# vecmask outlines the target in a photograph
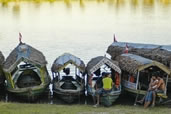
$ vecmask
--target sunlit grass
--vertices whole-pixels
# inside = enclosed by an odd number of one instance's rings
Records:
[[[153,108],[145,109],[142,107],[134,106],[114,105],[108,108],[100,106],[102,107],[95,108],[91,105],[70,105],[58,105],[52,104],[54,105],[48,104],[35,104],[17,103],[8,103],[0,102],[0,114],[170,114],[171,109],[166,107],[157,107]]]

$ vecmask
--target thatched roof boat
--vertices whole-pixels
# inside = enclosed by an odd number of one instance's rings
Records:
[[[64,68],[69,64],[74,64],[78,69],[79,67],[80,71],[84,72],[85,68],[85,65],[83,61],[79,58],[69,53],[64,53],[64,54],[60,56],[57,58],[56,59],[53,64],[51,69],[53,73],[54,72],[57,72],[63,70],[63,68]]]
[[[120,81],[120,79],[121,71],[121,70],[118,65],[118,62],[111,60],[106,57],[102,56],[97,56],[99,57],[96,57],[90,60],[87,65],[86,69],[87,75],[87,82],[88,80],[87,85],[88,83],[87,88],[88,94],[94,96],[95,92],[95,88],[94,88],[96,84],[97,80],[98,80],[103,77],[101,77],[101,73],[97,73],[100,75],[97,77],[92,77],[97,71],[101,71],[100,72],[103,70],[106,71],[102,68],[104,68],[108,67],[110,69],[111,77],[115,83],[116,80],[115,75],[116,77],[115,73],[119,74],[118,77]],[[99,101],[101,101],[103,105],[108,106],[112,105],[112,104],[119,96],[121,92],[120,82],[119,80],[119,82],[118,88],[114,87],[110,93],[106,94],[102,94],[101,100]],[[104,66],[106,67],[103,67]]]
[[[140,71],[147,68],[152,66],[156,66],[168,74],[170,74],[171,71],[164,65],[156,61],[151,60],[137,55],[131,54],[121,54],[121,55],[116,57],[116,59],[119,63],[119,67],[123,70],[128,72],[132,74],[135,74]]]
[[[28,62],[36,66],[42,67],[46,66],[47,62],[44,55],[43,54],[43,53],[27,44],[23,43],[21,44],[19,44],[9,55],[6,60],[4,64],[4,69],[5,71],[10,72],[15,69],[16,65],[18,64],[22,61]]]
[[[1,51],[0,52],[0,87],[2,85],[3,87],[5,78],[2,68],[2,67],[4,63],[5,58],[4,57]]]
[[[6,60],[4,64],[3,69],[5,73],[7,81],[7,90],[12,93],[17,95],[22,96],[26,98],[34,98],[34,97],[39,95],[43,92],[45,91],[45,90],[48,86],[50,82],[50,77],[47,71],[47,70],[46,66],[47,62],[44,56],[41,52],[27,44],[23,43],[20,43],[9,55]]]
[[[5,59],[1,51],[0,52],[0,66],[2,66],[4,62]]]
[[[66,102],[68,103],[72,103],[73,102],[77,99],[81,100],[80,99],[80,96],[84,94],[84,79],[83,74],[85,70],[85,65],[83,61],[79,58],[73,55],[68,53],[64,53],[64,54],[58,57],[54,62],[51,68],[53,76],[53,92]],[[67,68],[65,68],[69,65],[72,65],[75,69]],[[71,75],[70,70],[70,69],[73,71]],[[63,72],[60,71],[64,70],[63,71]]]
[[[102,56],[97,56],[99,57],[92,58],[88,63],[86,69],[88,72],[88,74],[89,76],[97,70],[103,65],[106,64],[116,71],[120,74],[121,74],[121,71],[118,65],[118,62],[116,61],[111,60],[106,57]]]
[[[161,93],[157,94],[159,98],[160,97],[163,98],[167,98],[167,89],[168,77],[170,77],[171,75],[171,70],[166,66],[161,63],[136,55],[132,54],[122,54],[118,56],[117,55],[116,59],[119,63],[119,65],[122,71],[122,84],[125,90],[132,93],[140,95],[145,95],[146,91],[147,91],[151,76],[155,74],[156,75],[161,75],[164,80],[166,84],[166,88],[164,92],[165,93]],[[132,79],[133,77],[133,81]],[[136,99],[137,101],[137,98]]]
[[[112,56],[112,60],[113,59],[117,58],[115,57],[122,54],[123,52],[124,54],[125,47],[127,43],[127,45],[129,50],[128,52],[133,54],[140,55],[140,56],[154,60],[155,60],[162,63],[170,68],[171,68],[171,45],[161,45],[145,44],[135,43],[119,42],[115,42],[113,43],[108,47],[107,52],[108,53]]]

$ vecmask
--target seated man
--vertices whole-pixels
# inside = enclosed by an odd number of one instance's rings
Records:
[[[149,88],[146,95],[145,94],[145,99],[144,108],[147,108],[150,104],[152,101],[152,106],[154,106],[155,102],[155,98],[154,100],[155,96],[155,91],[157,88],[158,81],[156,77],[157,76],[152,76],[149,86]]]
[[[157,83],[155,92],[153,96],[153,101],[152,106],[154,107],[155,106],[156,94],[159,93],[164,93],[166,89],[166,86],[164,81],[161,77],[157,75],[157,77],[158,83]]]
[[[99,105],[100,99],[100,95],[103,93],[107,93],[111,92],[114,84],[112,79],[111,78],[111,74],[105,74],[105,77],[104,75],[102,80],[103,88],[102,89],[98,89],[97,94],[97,104],[93,106],[96,107]]]
[[[166,89],[166,86],[164,80],[159,76],[157,76],[157,78],[159,81],[157,85],[157,89],[156,92],[159,93],[164,93]]]

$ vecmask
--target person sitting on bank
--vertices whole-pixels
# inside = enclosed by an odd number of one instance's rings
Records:
[[[154,95],[155,94],[154,96],[153,94],[153,100],[152,107],[154,107],[155,106],[156,96],[157,93],[164,93],[166,89],[166,86],[164,81],[161,77],[157,75],[157,79],[158,81]]]
[[[158,81],[156,77],[157,76],[152,76],[149,86],[149,88],[145,96],[145,97],[144,101],[145,99],[144,108],[147,108],[150,104],[152,101],[152,106],[154,106],[155,102],[155,98],[154,100],[155,96],[155,92],[157,88]]]
[[[103,88],[98,90],[97,93],[96,98],[97,96],[97,104],[94,105],[94,107],[95,107],[99,106],[100,100],[100,95],[103,93],[110,93],[112,90],[114,84],[112,79],[111,78],[111,74],[107,73],[106,75],[105,73],[105,77],[104,75],[102,80],[103,86]]]
[[[163,79],[164,78],[162,78],[159,76],[157,76],[157,78],[159,81],[157,85],[157,89],[156,92],[159,93],[164,93],[166,89],[166,85]]]

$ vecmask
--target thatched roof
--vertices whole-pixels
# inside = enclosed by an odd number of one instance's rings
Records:
[[[5,80],[3,71],[2,69],[2,65],[4,64],[4,57],[1,51],[0,52],[0,84],[4,83],[4,78]]]
[[[100,68],[102,65],[106,64],[114,70],[119,73],[121,73],[121,71],[118,65],[118,62],[111,60],[106,57],[102,56],[97,56],[99,57],[96,57],[90,60],[87,65],[86,69],[88,73],[88,75],[90,75]]]
[[[64,67],[71,63],[77,67],[77,69],[78,67],[80,71],[84,72],[85,70],[85,65],[83,61],[79,58],[73,55],[68,53],[64,53],[64,54],[60,56],[57,58],[56,59],[53,64],[51,68],[52,72],[58,72],[64,68],[66,68]]]
[[[115,42],[113,43],[108,47],[107,52],[108,53],[112,56],[112,59],[114,59],[119,55],[124,53],[125,47],[127,43],[128,46],[128,53],[130,53],[142,56],[146,58],[147,58],[158,61],[171,68],[171,45],[161,45],[145,44],[134,43],[120,42]]]
[[[4,58],[5,59],[1,51],[0,52],[0,66],[2,66],[4,62]]]
[[[43,54],[43,53],[34,48],[29,45],[24,43],[20,43],[9,55],[6,60],[4,64],[4,71],[9,72],[10,72],[22,61],[28,62],[34,65],[37,65],[41,67],[45,66],[47,63],[47,62],[44,55]]]
[[[165,72],[170,75],[171,71],[164,65],[156,61],[151,60],[137,55],[131,54],[122,54],[118,56],[117,55],[116,59],[119,63],[120,68],[124,71],[126,71],[132,74],[136,74],[138,70],[139,71],[140,71],[152,66],[156,66]]]

